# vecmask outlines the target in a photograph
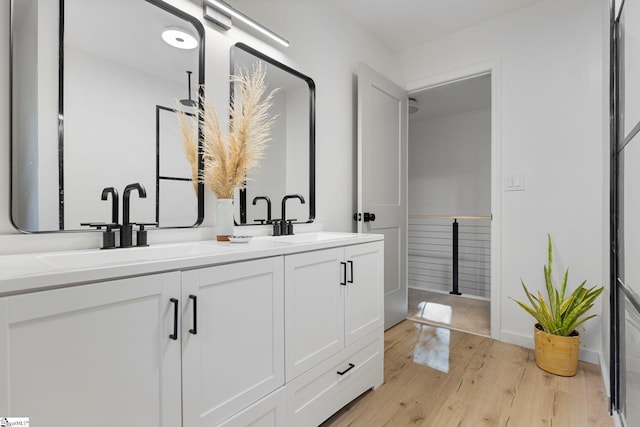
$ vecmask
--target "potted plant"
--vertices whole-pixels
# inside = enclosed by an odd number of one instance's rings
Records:
[[[548,234],[548,265],[544,265],[544,274],[548,301],[546,301],[540,291],[536,297],[528,289],[525,283],[521,280],[524,291],[531,305],[515,300],[516,303],[537,320],[534,330],[535,357],[537,366],[550,373],[563,376],[574,376],[577,370],[580,336],[576,328],[585,321],[596,316],[596,314],[585,315],[593,306],[596,299],[603,291],[603,287],[597,287],[585,288],[586,280],[581,283],[570,295],[565,298],[565,294],[568,278],[568,267],[565,272],[559,289],[554,285],[552,277],[552,267],[553,261],[551,236]]]

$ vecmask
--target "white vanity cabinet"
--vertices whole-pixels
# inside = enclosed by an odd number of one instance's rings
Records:
[[[284,244],[279,241],[259,241],[244,252],[237,246],[213,246],[221,254],[168,259],[164,262],[119,265],[115,260],[120,252],[91,252],[68,261],[112,259],[109,267],[66,271],[45,277],[34,272],[34,282],[40,285],[17,292],[15,282],[0,278],[0,292],[5,285],[5,296],[0,297],[0,416],[29,417],[31,424],[55,427],[106,427],[115,424],[157,427],[258,427],[293,427],[316,426],[367,389],[379,386],[383,379],[383,243],[378,236],[342,236],[344,243],[327,243],[313,236],[305,238],[320,243]],[[29,260],[54,259],[48,254]],[[206,245],[194,247],[205,252]]]
[[[0,298],[0,415],[29,417],[31,425],[77,427],[105,427],[114,425],[114,420],[125,425],[175,427],[181,424],[180,342],[169,338],[175,327],[174,306],[170,299],[179,297],[180,273],[174,272],[37,292]]]
[[[284,306],[283,257],[273,257],[182,272],[182,299],[185,303],[183,317],[182,340],[183,354],[182,358],[184,427],[207,426],[219,425],[223,421],[284,385]],[[265,408],[265,404],[243,416],[248,417],[257,412],[274,413],[283,412],[283,407],[277,408],[280,401],[271,398],[270,402],[276,407]],[[239,425],[228,422],[224,425]]]
[[[383,242],[367,243],[285,256],[286,344],[287,385],[290,420],[289,426],[317,425],[358,395],[370,388],[379,386],[382,382],[383,338],[384,311],[383,298]]]

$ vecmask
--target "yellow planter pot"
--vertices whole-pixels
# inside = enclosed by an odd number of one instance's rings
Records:
[[[580,337],[576,330],[572,336],[563,336],[553,335],[543,331],[538,323],[534,327],[535,357],[537,366],[550,373],[561,376],[571,376],[575,375],[577,371]]]

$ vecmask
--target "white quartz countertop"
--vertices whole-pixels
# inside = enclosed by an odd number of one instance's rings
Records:
[[[0,297],[17,294],[112,279],[179,270],[186,270],[200,267],[289,254],[382,240],[383,235],[322,232],[273,237],[269,236],[255,237],[246,243],[239,243],[204,241],[153,245],[148,247],[104,250],[95,249],[0,256]]]

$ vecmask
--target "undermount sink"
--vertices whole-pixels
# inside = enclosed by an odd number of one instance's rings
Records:
[[[284,236],[273,236],[269,237],[274,241],[293,244],[298,243],[310,243],[343,239],[351,238],[355,237],[353,233],[329,232],[309,232],[311,233],[306,233]]]
[[[148,261],[155,261],[165,259],[183,258],[225,252],[229,252],[228,248],[205,242],[190,242],[186,243],[171,244],[143,247],[122,248],[106,250],[83,250],[37,255],[39,260],[57,269],[93,268],[105,265],[138,263]]]

